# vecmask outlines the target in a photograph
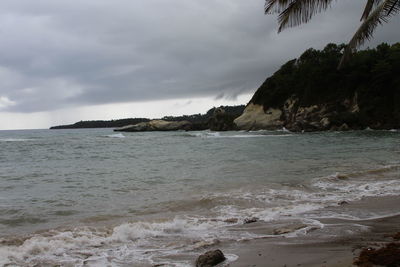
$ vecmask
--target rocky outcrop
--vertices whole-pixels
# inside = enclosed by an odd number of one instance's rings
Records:
[[[307,106],[303,107],[299,105],[299,100],[296,96],[292,96],[286,100],[283,106],[283,112],[285,121],[283,126],[287,129],[291,131],[316,131],[325,130],[329,129],[331,122],[329,114],[329,110],[326,105],[315,105]]]
[[[301,106],[299,98],[294,95],[287,99],[281,107],[275,108],[270,108],[257,104],[249,103],[241,116],[234,120],[234,122],[239,130],[258,130],[262,129],[269,130],[279,129],[283,127],[293,132],[306,131],[320,131],[329,130],[346,131],[352,129],[361,129],[364,127],[359,114],[359,109],[357,101],[357,93],[351,98],[347,98],[338,103],[326,103],[307,106]]]
[[[213,131],[223,131],[236,130],[236,125],[234,124],[234,120],[236,116],[233,115],[235,114],[228,113],[221,107],[215,109],[212,116],[209,120],[208,123],[209,129]]]
[[[346,99],[339,103],[330,103],[318,104],[307,106],[301,106],[299,98],[294,95],[285,101],[281,107],[275,108],[269,108],[257,104],[249,103],[243,114],[234,121],[238,129],[243,130],[258,130],[263,129],[270,130],[279,129],[283,127],[294,132],[307,131],[316,131],[333,130],[344,131],[352,129],[363,129],[363,124],[359,115],[359,110],[357,102],[357,95],[350,99]]]
[[[196,261],[196,267],[208,267],[215,266],[220,263],[224,261],[226,259],[224,255],[221,250],[217,249],[219,250],[210,251],[206,252],[206,253],[199,256]]]
[[[167,131],[186,130],[190,130],[192,125],[190,122],[186,121],[171,121],[157,120],[153,120],[148,122],[143,122],[132,125],[128,125],[120,128],[115,129],[114,131],[136,132],[147,131]]]
[[[274,108],[269,108],[265,111],[263,106],[257,104],[249,103],[245,109],[242,115],[234,120],[234,122],[239,130],[251,130],[268,129],[272,129],[281,128],[284,122],[281,120],[282,110]]]

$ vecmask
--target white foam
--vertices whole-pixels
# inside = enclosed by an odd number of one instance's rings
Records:
[[[125,138],[125,136],[123,134],[119,133],[117,134],[106,135],[105,137],[114,138]]]
[[[190,134],[191,136],[205,138],[253,138],[280,137],[284,137],[293,136],[293,134],[264,134],[266,133],[260,134],[235,134],[233,135],[228,133],[226,134],[222,134],[218,132],[202,132],[200,133],[196,133]]]
[[[275,185],[271,184],[268,188],[253,188],[248,191],[244,190],[240,190],[219,194],[212,194],[208,197],[220,197],[232,199],[232,203],[243,200],[250,202],[248,208],[231,205],[225,205],[214,208],[214,211],[219,213],[228,218],[235,217],[242,221],[246,218],[252,217],[256,217],[265,222],[283,219],[288,216],[292,218],[303,219],[306,214],[315,211],[319,211],[313,214],[319,217],[329,217],[342,218],[341,214],[337,213],[327,215],[328,210],[323,208],[331,206],[337,206],[339,202],[346,201],[348,202],[360,200],[366,197],[387,196],[396,196],[400,195],[400,181],[398,178],[399,165],[388,165],[378,169],[345,175],[338,173],[325,177],[313,179],[307,187],[298,188],[294,188],[290,186]],[[365,211],[364,213],[344,215],[349,219],[359,219],[372,218],[377,215]]]
[[[114,227],[111,231],[88,228],[82,228],[59,232],[51,232],[35,235],[28,239],[20,246],[0,246],[0,265],[10,264],[15,265],[52,265],[62,263],[66,265],[81,266],[88,264],[92,266],[103,266],[108,265],[115,266],[122,263],[127,264],[142,262],[153,263],[160,263],[159,257],[172,256],[182,253],[187,253],[199,248],[199,244],[213,244],[218,236],[224,237],[227,231],[221,228],[225,223],[205,218],[181,218],[177,217],[172,220],[161,222],[139,222],[125,223]],[[167,266],[190,266],[190,262],[180,261],[173,261]]]
[[[191,133],[188,135],[195,137],[208,138],[219,137],[220,135],[220,133],[218,132],[210,132],[202,131],[204,132],[199,132]]]
[[[260,134],[258,135],[236,135],[228,136],[224,136],[222,137],[229,138],[246,138],[269,137],[285,137],[294,136],[291,134]]]
[[[214,217],[203,217],[199,215],[176,217],[170,220],[153,222],[136,222],[124,223],[108,230],[104,230],[83,228],[32,236],[19,246],[0,246],[0,265],[33,265],[37,264],[48,265],[62,263],[66,265],[81,266],[86,265],[97,266],[127,264],[141,262],[156,264],[162,263],[173,266],[190,266],[190,262],[176,260],[165,263],[167,256],[189,253],[194,258],[193,252],[205,246],[215,244],[215,240],[246,240],[262,237],[266,235],[252,233],[245,230],[230,231],[228,226],[237,225],[242,225],[246,218],[256,217],[260,220],[266,222],[281,221],[299,221],[308,226],[284,235],[290,237],[307,234],[310,229],[314,227],[321,229],[326,227],[314,218],[340,218],[351,220],[382,217],[387,215],[367,213],[357,214],[348,214],[341,209],[336,210],[322,209],[328,206],[336,206],[339,201],[352,201],[360,199],[366,196],[377,196],[400,195],[400,180],[391,178],[394,171],[396,176],[399,169],[399,165],[389,165],[379,169],[346,175],[338,173],[325,177],[313,179],[308,187],[295,187],[288,185],[284,186],[280,184],[270,185],[266,188],[259,188],[248,190],[241,189],[223,193],[213,193],[204,197],[212,199],[221,198],[229,199],[230,205],[220,205],[212,208],[210,214]],[[385,176],[379,180],[373,175],[384,172]],[[224,220],[233,218],[238,219],[232,223]]]
[[[32,141],[35,139],[31,139],[17,138],[2,138],[1,140],[0,138],[0,142],[23,142],[28,141]]]
[[[249,134],[245,135],[231,135],[221,136],[219,137],[228,138],[254,138],[263,137],[267,137],[267,135],[252,135]]]

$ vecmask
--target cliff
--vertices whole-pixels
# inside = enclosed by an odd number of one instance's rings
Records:
[[[238,129],[249,130],[286,128],[292,131],[310,131],[333,130],[364,129],[368,127],[375,129],[385,129],[400,128],[400,43],[392,45],[382,44],[376,48],[357,52],[345,68],[338,70],[337,67],[343,51],[343,45],[328,44],[323,50],[308,49],[298,59],[290,60],[262,84],[247,105],[242,115],[234,120]]]

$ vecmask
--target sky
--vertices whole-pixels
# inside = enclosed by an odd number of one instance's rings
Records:
[[[264,0],[120,0],[116,1],[104,0],[0,0],[0,129],[18,129],[47,128],[54,125],[67,124],[82,120],[113,119],[136,117],[160,118],[164,116],[203,113],[214,106],[246,104],[262,82],[288,60],[298,57],[303,51],[311,47],[321,49],[328,43],[346,43],[358,27],[364,1],[344,0],[335,2],[328,11],[317,15],[309,23],[277,33],[276,15],[264,15]],[[373,47],[382,42],[394,43],[398,41],[400,21],[399,16],[389,23],[377,28],[374,38],[365,46]]]

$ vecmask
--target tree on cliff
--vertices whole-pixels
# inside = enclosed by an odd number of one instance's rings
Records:
[[[322,50],[318,50],[311,48],[305,51],[300,57],[287,62],[277,71],[264,82],[249,102],[269,108],[276,108],[283,109],[287,100],[293,97],[298,99],[297,103],[299,107],[325,106],[326,112],[330,113],[329,120],[334,126],[339,126],[345,123],[352,129],[364,129],[368,127],[379,129],[387,129],[400,128],[400,79],[399,71],[400,67],[400,43],[390,45],[383,43],[375,48],[357,51],[343,69],[337,71],[337,66],[342,56],[343,45],[329,44]],[[358,104],[358,111],[349,111],[351,101]]]
[[[367,40],[371,39],[374,31],[378,25],[388,21],[391,16],[397,15],[400,11],[400,0],[367,0],[364,10],[361,17],[361,25],[347,45],[345,49],[339,65],[339,68],[348,61],[349,58],[356,50],[360,46]],[[315,14],[325,10],[330,6],[333,0],[266,0],[265,5],[265,14],[278,13],[279,32],[289,27],[294,27],[303,23],[307,23]]]

